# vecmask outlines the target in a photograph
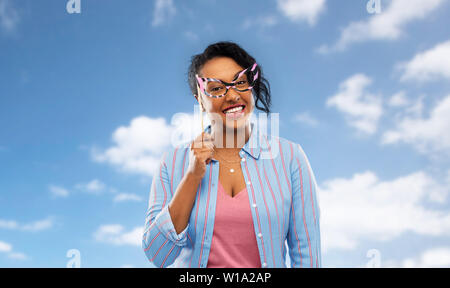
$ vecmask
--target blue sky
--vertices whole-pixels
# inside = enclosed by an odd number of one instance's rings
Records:
[[[140,247],[140,243],[153,169],[162,152],[168,148],[174,114],[193,115],[195,102],[185,79],[190,58],[215,41],[234,40],[257,59],[271,85],[274,113],[280,113],[280,136],[301,144],[309,158],[319,187],[319,203],[321,211],[323,265],[327,267],[361,267],[372,266],[395,267],[450,266],[450,164],[450,37],[449,0],[380,0],[381,13],[369,13],[366,0],[339,1],[321,0],[227,1],[202,0],[110,1],[81,0],[81,13],[68,14],[65,1],[0,0],[0,267],[65,267],[72,258],[66,256],[69,249],[79,250],[81,267],[151,267]]]

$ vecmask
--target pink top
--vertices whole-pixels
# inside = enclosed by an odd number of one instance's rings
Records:
[[[261,264],[253,224],[249,200],[246,187],[234,197],[228,196],[219,180],[218,185],[218,193],[213,234],[207,268],[260,268]]]

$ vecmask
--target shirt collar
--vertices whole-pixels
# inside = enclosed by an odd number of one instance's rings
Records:
[[[258,131],[257,127],[258,126],[253,123],[251,123],[251,133],[249,139],[246,143],[241,150],[245,152],[251,156],[256,159],[259,159],[261,150],[261,138]],[[204,130],[204,132],[211,133],[211,124],[209,124]]]

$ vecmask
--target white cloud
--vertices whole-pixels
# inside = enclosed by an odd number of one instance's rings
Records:
[[[423,19],[438,8],[445,0],[392,0],[386,8],[382,7],[381,14],[370,15],[366,20],[360,21],[352,22],[342,30],[339,40],[331,46],[324,45],[319,48],[318,52],[323,53],[327,53],[335,51],[343,51],[351,44],[359,42],[364,42],[372,40],[395,40],[404,34],[404,27],[409,23],[416,20]]]
[[[94,233],[94,237],[96,241],[120,246],[123,245],[140,246],[142,241],[143,227],[136,227],[132,230],[128,232],[124,231],[124,227],[118,224],[112,224],[100,226],[96,232]]]
[[[76,188],[83,191],[93,195],[99,195],[107,191],[110,195],[114,195],[113,199],[112,199],[115,203],[128,201],[132,201],[139,202],[143,200],[139,195],[131,193],[120,193],[117,189],[113,187],[109,187],[101,181],[97,179],[95,179],[87,183],[83,183],[75,185]]]
[[[434,108],[432,109],[428,118],[421,117],[422,103],[422,97],[414,109],[418,110],[417,116],[406,116],[398,121],[395,128],[384,133],[381,140],[382,144],[392,144],[402,142],[413,145],[420,153],[439,152],[448,152],[450,148],[450,94],[448,96],[436,104]]]
[[[115,202],[133,201],[139,202],[142,201],[142,197],[139,196],[139,195],[128,193],[121,193],[117,195],[116,195],[113,200]]]
[[[155,26],[160,26],[164,24],[172,18],[176,13],[176,8],[173,2],[173,0],[156,0],[154,9],[153,14],[152,26],[157,27]]]
[[[321,214],[321,230],[324,250],[333,249],[342,249],[346,250],[355,249],[360,243],[369,239],[373,241],[390,241],[406,232],[411,232],[422,235],[433,236],[450,236],[450,212],[444,208],[440,210],[427,209],[426,204],[431,204],[439,207],[446,203],[449,192],[448,187],[437,182],[425,172],[420,171],[388,181],[382,181],[371,171],[366,172],[354,174],[350,179],[342,178],[331,179],[320,185],[318,194]]]
[[[383,112],[381,97],[378,95],[371,94],[364,90],[372,83],[372,79],[363,74],[355,74],[340,84],[338,93],[329,98],[325,104],[329,107],[334,107],[344,114],[348,123],[358,130],[367,134],[373,134],[377,128],[378,121]]]
[[[19,252],[11,252],[13,253],[9,253],[8,257],[15,260],[25,260],[29,258],[26,255],[26,254]]]
[[[96,147],[91,150],[93,160],[98,162],[111,164],[118,167],[123,171],[131,173],[137,173],[152,176],[159,163],[160,158],[163,152],[172,147],[194,138],[201,131],[200,122],[197,114],[196,116],[184,113],[177,113],[172,117],[171,124],[166,123],[165,118],[152,118],[141,116],[132,119],[129,126],[121,126],[114,131],[112,138],[115,146],[109,148],[104,151],[99,151]],[[205,127],[209,123],[209,119],[204,119],[204,123]]]
[[[417,259],[407,259],[403,261],[403,266],[406,267],[420,267],[418,268],[427,267],[445,267],[450,268],[450,247],[439,247],[437,248],[430,249],[426,251]]]
[[[199,40],[199,36],[195,33],[191,31],[185,31],[183,34],[188,40],[193,41],[197,41]]]
[[[38,220],[30,223],[24,224],[19,224],[17,221],[13,220],[6,220],[0,219],[0,228],[4,229],[15,230],[19,230],[31,232],[36,232],[49,229],[53,227],[54,223],[54,221],[50,216],[46,219]]]
[[[15,30],[18,24],[20,19],[18,14],[15,8],[11,5],[11,1],[9,0],[0,0],[0,28],[5,32],[11,32]]]
[[[407,116],[414,117],[422,117],[424,108],[424,103],[423,103],[426,96],[427,95],[421,94],[414,100],[409,103],[409,105],[406,105],[404,109],[402,112],[397,114],[402,116],[397,117],[397,122],[401,122],[402,118]]]
[[[295,122],[299,122],[310,126],[315,127],[319,124],[318,120],[312,116],[311,116],[309,112],[301,112],[303,113],[296,114],[293,119]]]
[[[95,179],[87,183],[85,188],[89,191],[92,192],[96,192],[103,191],[105,187],[105,184],[98,180],[99,179]]]
[[[409,101],[405,95],[406,95],[404,91],[400,91],[392,96],[389,100],[388,105],[392,107],[400,107],[407,106],[409,103]]]
[[[106,186],[104,183],[97,179],[94,179],[87,183],[76,184],[75,187],[80,190],[84,191],[90,194],[94,194],[98,195],[102,193],[105,190]]]
[[[278,21],[275,15],[267,15],[265,16],[255,16],[250,18],[246,18],[243,23],[242,27],[244,28],[242,29],[252,29],[256,28],[261,29],[268,27],[272,27],[276,25]]]
[[[52,228],[54,224],[54,222],[51,218],[47,218],[47,219],[40,220],[32,222],[33,223],[26,224],[21,227],[22,230],[27,231],[35,232]]]
[[[50,185],[49,188],[51,194],[55,197],[60,197],[65,198],[69,196],[69,191],[66,189],[62,187],[54,185]]]
[[[401,81],[416,81],[423,82],[435,80],[441,78],[450,79],[450,40],[437,45],[429,50],[419,53],[413,57],[413,59],[407,62],[398,64],[397,67],[404,71],[401,77]]]
[[[16,260],[26,260],[28,257],[23,253],[13,251],[13,247],[11,244],[1,241],[0,242],[0,253],[6,253],[9,258]]]
[[[8,243],[0,241],[0,253],[8,252],[12,251],[12,245]]]
[[[7,229],[16,229],[18,227],[18,223],[16,221],[10,220],[6,220],[0,219],[0,228]]]
[[[450,268],[450,247],[444,247],[434,247],[424,251],[418,256],[414,257],[409,257],[400,261],[392,260],[382,261],[382,266],[390,268],[394,267],[395,268]]]
[[[285,16],[292,21],[305,21],[311,26],[315,25],[317,21],[319,15],[325,8],[326,4],[326,0],[277,0],[277,7],[281,12]]]
[[[169,146],[172,129],[166,122],[164,118],[153,119],[142,116],[133,119],[129,127],[119,127],[113,134],[113,140],[116,145],[103,152],[99,152],[93,151],[94,160],[98,162],[106,162],[121,167],[123,171],[131,172],[135,172],[152,175],[158,164],[160,156],[164,149]]]

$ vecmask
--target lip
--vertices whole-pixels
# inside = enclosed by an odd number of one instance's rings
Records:
[[[247,105],[241,104],[237,104],[229,106],[223,110],[221,111],[225,114],[226,114],[225,111],[226,111],[233,108],[243,106],[243,108],[241,112],[243,112],[245,110],[246,106]]]
[[[243,104],[244,108],[241,111],[232,113],[224,113],[226,118],[226,119],[233,120],[237,120],[243,117],[244,117],[245,113],[246,106],[244,105]],[[241,106],[243,105],[239,105],[237,106]]]

